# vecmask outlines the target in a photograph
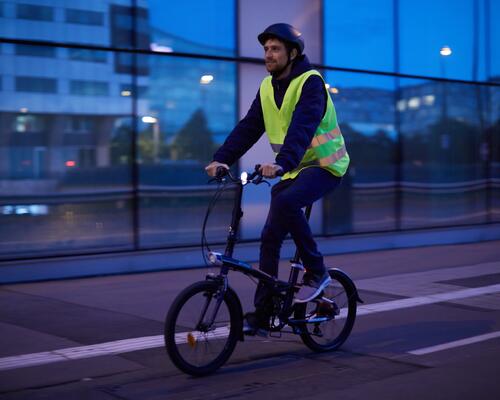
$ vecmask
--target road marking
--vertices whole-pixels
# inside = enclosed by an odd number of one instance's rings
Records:
[[[460,299],[473,297],[500,292],[500,284],[493,285],[467,289],[416,297],[408,298],[392,301],[369,304],[358,307],[357,315],[363,315],[413,307]]]
[[[495,338],[500,337],[500,331],[490,333],[476,336],[437,345],[411,351],[407,352],[414,355],[423,355],[444,350],[457,347],[475,343],[488,340]]]
[[[163,335],[157,335],[137,338],[120,340],[92,345],[75,347],[43,352],[0,358],[0,371],[46,364],[57,362],[124,353],[164,346]],[[449,292],[370,304],[358,307],[357,314],[359,316],[437,303],[447,301],[472,297],[500,292],[500,284],[460,290]],[[228,333],[227,326],[214,330],[214,336],[221,338],[226,337]],[[187,339],[186,332],[175,335],[181,343],[186,343]],[[347,310],[342,308],[339,318],[345,317]]]
[[[164,346],[164,339],[163,335],[156,335],[144,337],[120,340],[92,345],[61,349],[45,352],[36,353],[0,358],[0,371],[5,370],[34,366],[63,361],[75,360],[100,356],[112,355]],[[228,336],[229,331],[227,327],[220,327],[209,333],[209,338],[223,338]],[[188,337],[187,332],[184,332],[176,334],[176,343],[187,343]],[[204,333],[192,331],[194,339],[198,341],[204,338]]]

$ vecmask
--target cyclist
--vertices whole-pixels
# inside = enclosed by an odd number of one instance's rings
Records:
[[[205,168],[209,176],[215,176],[218,167],[228,168],[253,146],[265,131],[276,156],[274,162],[261,164],[260,171],[264,177],[271,178],[283,174],[281,181],[272,187],[270,209],[261,236],[259,265],[261,270],[273,276],[277,276],[281,245],[289,232],[297,247],[306,271],[303,284],[295,297],[295,302],[306,302],[316,297],[331,281],[323,262],[323,256],[318,250],[302,208],[321,198],[339,184],[348,167],[350,159],[338,126],[335,110],[322,76],[312,68],[304,51],[304,43],[301,33],[294,27],[285,23],[277,23],[266,28],[257,38],[264,49],[265,66],[270,75],[264,79],[246,116],[239,122],[213,157],[213,161]],[[247,333],[254,334],[259,330],[268,328],[269,319],[268,304],[269,294],[263,285],[258,284],[254,300],[255,312],[246,314]]]

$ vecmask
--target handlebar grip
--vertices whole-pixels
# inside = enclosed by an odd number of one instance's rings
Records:
[[[227,169],[221,166],[220,166],[216,168],[216,173],[215,177],[219,179],[227,175],[228,171]]]

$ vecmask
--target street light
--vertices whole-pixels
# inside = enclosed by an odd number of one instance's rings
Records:
[[[441,47],[440,51],[440,55],[441,77],[446,79],[445,59],[452,55],[452,49],[446,45]],[[447,86],[446,82],[442,82],[442,117],[443,123],[446,123],[447,115]],[[449,134],[445,132],[441,132],[440,139],[441,148],[446,151],[449,147],[450,139]]]
[[[200,80],[201,88],[201,99],[202,107],[206,109],[206,94],[207,86],[213,82],[215,76],[208,74],[206,75],[201,76]]]
[[[142,118],[142,122],[145,123],[149,124],[153,124],[157,122],[157,118],[150,116],[143,116]]]
[[[200,83],[206,85],[210,84],[214,79],[213,75],[202,75],[200,79]]]
[[[440,50],[440,54],[445,57],[448,56],[450,56],[452,53],[452,49],[448,46],[443,46]]]
[[[157,163],[159,159],[160,136],[160,131],[159,126],[158,119],[152,116],[143,116],[141,120],[143,121],[141,122],[148,124],[152,124],[153,138],[153,158],[155,163]]]

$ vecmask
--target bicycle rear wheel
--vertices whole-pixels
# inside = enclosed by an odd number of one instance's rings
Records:
[[[227,290],[224,297],[214,318],[212,318],[217,307],[217,294],[221,287],[217,282],[211,281],[196,282],[182,291],[174,301],[166,317],[164,335],[166,350],[172,361],[180,370],[191,375],[200,376],[212,373],[225,363],[232,353],[242,330],[242,315],[240,303],[233,291]]]
[[[297,304],[294,316],[298,320],[318,321],[310,323],[303,323],[300,326],[302,332],[300,336],[305,345],[311,349],[318,352],[331,351],[339,348],[345,341],[348,337],[353,327],[356,316],[357,304],[357,296],[355,287],[347,276],[332,269],[329,271],[332,281],[323,292],[321,301],[313,301],[301,304]]]

